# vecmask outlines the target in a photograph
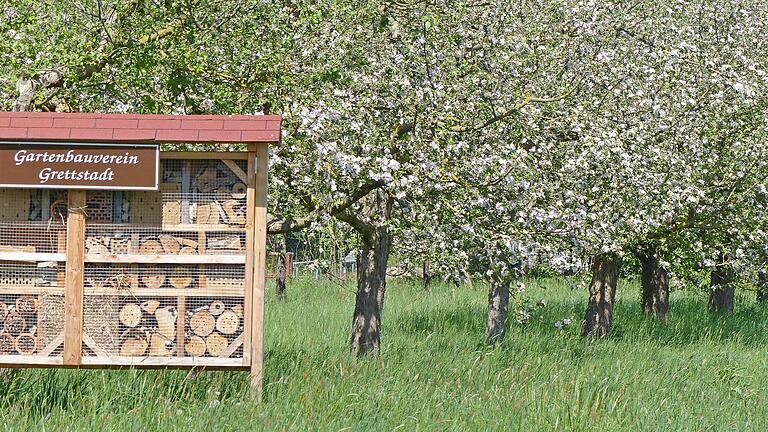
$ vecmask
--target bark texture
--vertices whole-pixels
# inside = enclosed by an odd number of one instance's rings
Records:
[[[709,304],[709,311],[712,313],[719,313],[732,314],[734,310],[734,302],[735,288],[734,284],[735,278],[735,272],[729,265],[722,265],[711,272]]]
[[[589,287],[589,299],[586,311],[584,324],[582,330],[582,337],[601,338],[608,336],[611,328],[619,266],[622,259],[616,254],[610,253],[599,255],[593,258],[592,269],[592,278]]]
[[[430,287],[432,276],[431,277],[430,267],[430,263],[428,259],[425,259],[423,263],[423,269],[422,273],[423,283],[424,290],[428,290]]]
[[[506,326],[508,318],[510,293],[509,288],[509,283],[499,282],[492,282],[489,289],[488,302],[486,332],[486,344],[493,344],[500,343],[504,339],[506,331]]]
[[[277,264],[276,287],[276,292],[277,298],[281,300],[285,298],[286,284],[286,259],[285,254],[282,253],[277,256]]]
[[[665,321],[668,319],[669,305],[669,275],[666,269],[660,266],[660,261],[658,255],[650,251],[638,253],[637,256],[641,264],[642,272],[642,302],[643,312],[646,316],[650,316],[661,319]]]
[[[392,241],[388,227],[386,223],[389,219],[391,208],[391,200],[382,192],[376,191],[366,205],[367,220],[377,221],[370,223],[357,220],[358,224],[363,223],[356,228],[363,238],[362,247],[357,259],[357,290],[350,345],[352,353],[360,356],[366,354],[377,356],[380,351],[381,314],[384,306],[384,297],[386,290],[386,269]]]
[[[763,270],[758,273],[758,284],[756,297],[756,301],[761,304],[765,304],[768,303],[768,271]]]

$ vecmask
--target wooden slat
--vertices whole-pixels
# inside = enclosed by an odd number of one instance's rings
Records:
[[[82,356],[82,324],[84,268],[85,236],[85,220],[86,190],[68,190],[67,246],[65,286],[65,316],[64,363],[68,365],[78,365]]]
[[[229,358],[243,343],[243,334],[241,334],[236,338],[232,342],[219,356],[221,358]]]
[[[245,336],[243,354],[243,365],[250,368],[251,364],[251,355],[252,311],[254,258],[254,233],[253,229],[255,217],[255,206],[256,156],[255,152],[250,152],[247,162],[246,203],[246,229],[245,240],[246,258],[244,272],[244,283],[245,289],[243,325]]]
[[[250,375],[251,381],[251,392],[257,400],[261,400],[262,391],[263,343],[264,298],[266,281],[266,263],[267,209],[268,199],[267,195],[268,177],[268,144],[256,145],[255,207],[253,231],[254,235],[253,247],[254,253],[253,267],[252,308],[251,335],[251,371]]]
[[[85,292],[89,295],[102,295],[145,296],[170,297],[186,296],[187,297],[200,297],[204,296],[211,297],[244,297],[245,293],[245,289],[241,287],[221,286],[209,285],[206,289],[192,288],[184,288],[180,289],[172,288],[163,288],[153,289],[149,288],[129,289],[123,289],[117,290],[110,287],[103,287],[99,288],[87,287]]]
[[[118,356],[105,356],[87,356],[82,358],[82,365],[86,366],[91,365],[102,365],[106,366],[110,365],[131,366],[160,367],[172,366],[183,367],[204,367],[208,366],[231,367],[242,367],[241,359],[237,358],[233,359],[212,357],[136,357]]]
[[[88,347],[93,351],[95,355],[100,356],[105,355],[109,355],[107,352],[98,347],[98,345],[94,339],[87,334],[88,333],[83,332],[83,341],[87,347]]]
[[[12,355],[0,355],[0,367],[15,367],[42,366],[46,365],[51,366],[59,366],[63,365],[63,361],[62,357],[51,357],[36,355],[32,356]]]
[[[209,159],[247,160],[247,152],[200,152],[198,151],[182,152],[165,151],[167,152],[160,152],[160,159],[179,159],[183,160],[198,159]]]
[[[150,264],[161,264],[165,263],[172,264],[244,264],[246,259],[245,255],[187,255],[165,254],[152,255],[136,254],[87,254],[85,257],[85,262],[92,263],[127,263]]]
[[[234,172],[233,173],[243,182],[247,184],[248,178],[246,174],[234,160],[227,160],[225,159],[221,161]]]
[[[33,263],[50,261],[53,262],[62,262],[66,261],[66,253],[51,253],[29,252],[0,252],[0,261],[25,262]]]
[[[39,351],[38,356],[49,356],[63,343],[64,339],[64,332],[62,332],[57,336],[46,346]]]

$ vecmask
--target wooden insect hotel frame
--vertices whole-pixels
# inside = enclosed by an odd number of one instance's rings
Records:
[[[0,367],[183,368],[251,370],[252,390],[258,394],[261,386],[266,243],[267,165],[268,146],[280,141],[280,116],[176,116],[70,113],[0,113],[0,352]],[[221,144],[216,151],[159,151],[159,145]],[[246,151],[224,151],[239,144]]]

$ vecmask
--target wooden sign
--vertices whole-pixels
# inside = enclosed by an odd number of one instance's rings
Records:
[[[155,144],[85,144],[35,143],[0,143],[0,187],[60,189],[154,190],[158,190],[159,145]]]

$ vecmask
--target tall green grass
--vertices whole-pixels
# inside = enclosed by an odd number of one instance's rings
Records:
[[[353,360],[348,353],[347,343],[354,297],[354,286],[308,280],[291,284],[285,301],[268,298],[265,345],[265,401],[259,406],[248,401],[247,373],[237,372],[22,370],[0,384],[0,422],[6,430],[224,431],[255,430],[460,430],[685,431],[768,430],[768,311],[755,305],[752,298],[739,298],[734,317],[709,317],[704,296],[693,293],[673,293],[671,319],[666,325],[639,316],[638,286],[627,282],[620,287],[613,337],[608,341],[588,343],[579,338],[579,325],[584,305],[584,291],[571,289],[559,280],[530,281],[525,297],[533,302],[545,297],[548,306],[537,309],[526,326],[512,325],[505,343],[493,349],[482,344],[486,295],[485,287],[436,286],[429,292],[405,282],[391,282],[385,306],[382,357],[372,360]],[[571,317],[575,324],[558,331],[553,323]]]

